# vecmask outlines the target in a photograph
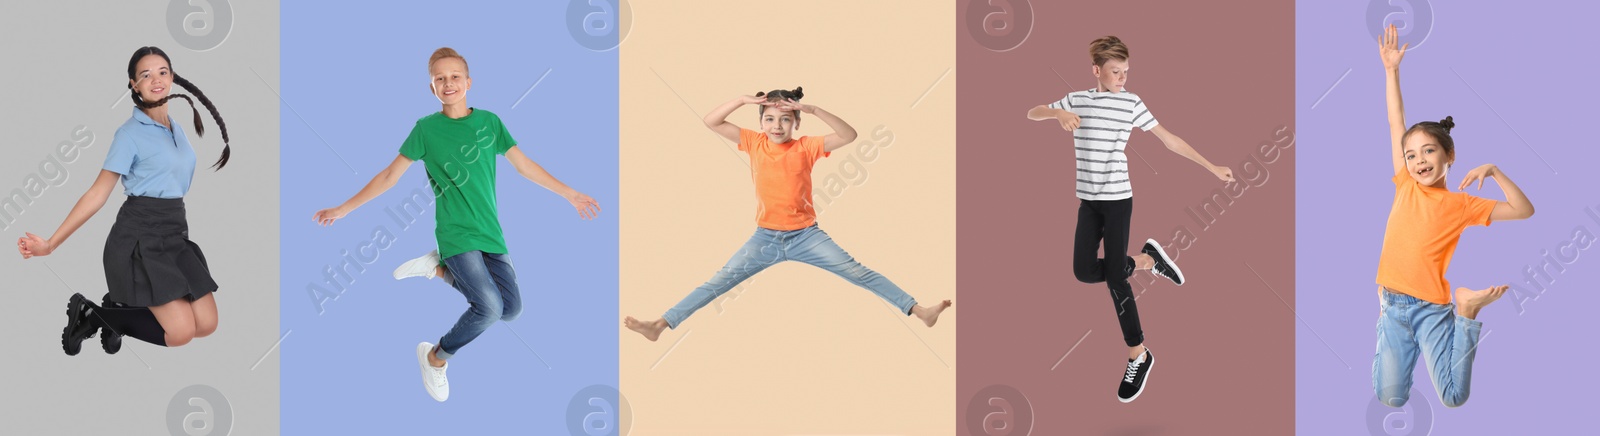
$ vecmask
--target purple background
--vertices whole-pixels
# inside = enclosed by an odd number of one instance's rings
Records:
[[[1590,208],[1600,215],[1600,183],[1591,166],[1600,156],[1585,128],[1593,118],[1597,87],[1592,76],[1595,7],[1553,2],[1527,2],[1514,7],[1438,2],[1432,4],[1433,20],[1426,41],[1405,55],[1401,77],[1409,123],[1455,116],[1457,160],[1448,178],[1452,189],[1469,169],[1485,163],[1496,163],[1531,197],[1538,214],[1530,220],[1470,228],[1464,233],[1447,277],[1453,285],[1479,289],[1498,284],[1511,284],[1514,291],[1479,314],[1485,325],[1477,357],[1470,401],[1456,410],[1442,407],[1423,363],[1417,365],[1412,401],[1401,413],[1432,418],[1386,434],[1517,434],[1588,427],[1589,399],[1581,396],[1597,387],[1597,374],[1587,369],[1589,319],[1600,300],[1592,293],[1600,276],[1600,243],[1573,256],[1572,236],[1579,228],[1600,235],[1600,222],[1585,213]],[[1296,83],[1299,142],[1297,197],[1297,433],[1302,434],[1366,434],[1370,423],[1397,408],[1368,414],[1374,396],[1370,378],[1377,310],[1374,277],[1392,195],[1381,61],[1367,25],[1367,2],[1297,2]],[[1528,285],[1523,270],[1544,264],[1547,251],[1564,269],[1542,292]],[[1491,181],[1473,195],[1505,199]]]

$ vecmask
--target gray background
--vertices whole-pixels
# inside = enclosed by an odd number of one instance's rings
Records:
[[[230,428],[216,427],[206,435],[278,434],[278,375],[278,147],[278,2],[232,1],[230,27],[211,29],[228,35],[215,47],[201,51],[185,47],[169,29],[169,0],[75,2],[8,2],[9,23],[2,30],[7,47],[0,73],[6,102],[0,110],[7,156],[0,160],[0,196],[24,187],[27,180],[81,124],[93,133],[93,140],[73,162],[64,162],[65,180],[53,170],[39,175],[54,180],[14,222],[0,221],[8,245],[28,231],[48,238],[96,177],[117,127],[130,117],[133,105],[126,95],[126,63],[136,47],[158,45],[172,57],[174,70],[197,85],[213,100],[230,128],[232,163],[220,173],[204,168],[218,157],[222,143],[214,121],[206,114],[207,136],[195,137],[189,105],[173,101],[170,114],[190,135],[200,162],[187,201],[191,239],[203,246],[218,284],[219,328],[214,335],[171,350],[127,338],[119,355],[105,355],[96,338],[85,341],[79,356],[65,356],[59,343],[66,301],[76,291],[96,300],[106,292],[101,260],[104,239],[124,198],[120,184],[102,209],[52,255],[23,261],[13,250],[0,261],[0,276],[9,279],[4,289],[10,298],[0,311],[8,357],[4,358],[5,399],[0,414],[6,434],[169,434],[168,417],[200,411],[181,398],[169,409],[179,391],[192,385],[208,385],[226,399],[209,398],[217,424],[232,420]],[[231,419],[223,416],[223,400],[231,411]],[[178,7],[190,8],[188,0],[179,0]],[[226,2],[212,1],[215,12]]]

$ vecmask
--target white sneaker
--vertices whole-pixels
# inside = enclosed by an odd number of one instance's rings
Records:
[[[436,268],[442,263],[437,250],[434,250],[422,256],[408,261],[398,267],[393,274],[396,280],[412,277],[424,277],[428,279],[433,279],[436,275]]]
[[[447,401],[449,394],[449,385],[446,377],[447,363],[442,367],[433,367],[429,362],[428,356],[434,346],[427,342],[421,342],[416,349],[424,385],[429,395],[437,401],[442,402]]]

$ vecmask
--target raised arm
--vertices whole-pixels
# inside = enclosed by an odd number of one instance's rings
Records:
[[[799,111],[803,113],[815,115],[831,128],[834,132],[824,136],[824,151],[830,152],[854,141],[857,137],[857,133],[854,128],[841,119],[827,111],[812,105],[801,104],[792,100],[783,100],[771,106],[776,110],[785,111]]]
[[[597,216],[600,211],[600,207],[596,201],[588,196],[577,191],[557,179],[538,164],[526,156],[516,145],[505,152],[506,159],[516,170],[523,177],[561,196],[574,206],[583,220],[591,219]]]
[[[1158,123],[1151,131],[1166,147],[1170,151],[1186,158],[1208,170],[1221,180],[1225,182],[1233,182],[1234,178],[1230,168],[1215,165],[1205,158],[1182,139],[1176,135],[1168,131]]]
[[[766,97],[746,96],[740,96],[717,107],[707,114],[703,120],[704,124],[714,132],[730,141],[740,142],[740,127],[731,123],[726,120],[736,109],[748,104],[761,104],[766,102]]]
[[[1535,210],[1531,202],[1515,183],[1504,174],[1496,165],[1486,164],[1469,171],[1458,188],[1463,190],[1474,182],[1478,182],[1478,188],[1481,190],[1484,179],[1493,178],[1505,194],[1508,200],[1497,202],[1490,215],[1491,221],[1508,221],[1528,219],[1534,214]]]
[[[1395,26],[1391,24],[1386,30],[1380,42],[1380,55],[1385,69],[1386,81],[1386,89],[1387,111],[1391,137],[1391,155],[1394,170],[1389,175],[1390,177],[1405,170],[1402,146],[1403,135],[1406,130],[1400,87],[1399,66],[1409,43],[1397,47],[1398,37]]]
[[[314,215],[315,221],[324,226],[332,224],[335,220],[340,219],[369,201],[379,196],[395,185],[414,160],[398,153],[396,158],[387,167],[372,178],[359,192],[339,206],[318,211]]]
[[[98,176],[89,189],[79,199],[63,222],[48,240],[31,233],[25,233],[25,236],[19,239],[19,251],[25,259],[35,256],[49,255],[56,248],[60,246],[77,230],[102,208],[121,176],[117,173],[102,169]]]
[[[1079,125],[1080,121],[1079,117],[1073,112],[1062,109],[1053,108],[1047,105],[1039,105],[1029,110],[1028,114],[1028,118],[1033,121],[1054,120],[1059,121],[1063,129],[1069,131],[1076,130]]]

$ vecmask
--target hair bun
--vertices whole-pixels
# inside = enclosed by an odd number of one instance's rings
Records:
[[[798,100],[803,98],[803,94],[802,87],[797,86],[794,90],[791,91],[793,101],[794,100]]]
[[[753,95],[756,97],[762,97],[766,95],[766,92],[762,91],[759,91]]]
[[[1455,123],[1452,116],[1447,116],[1442,120],[1438,122],[1447,132],[1455,127]]]

